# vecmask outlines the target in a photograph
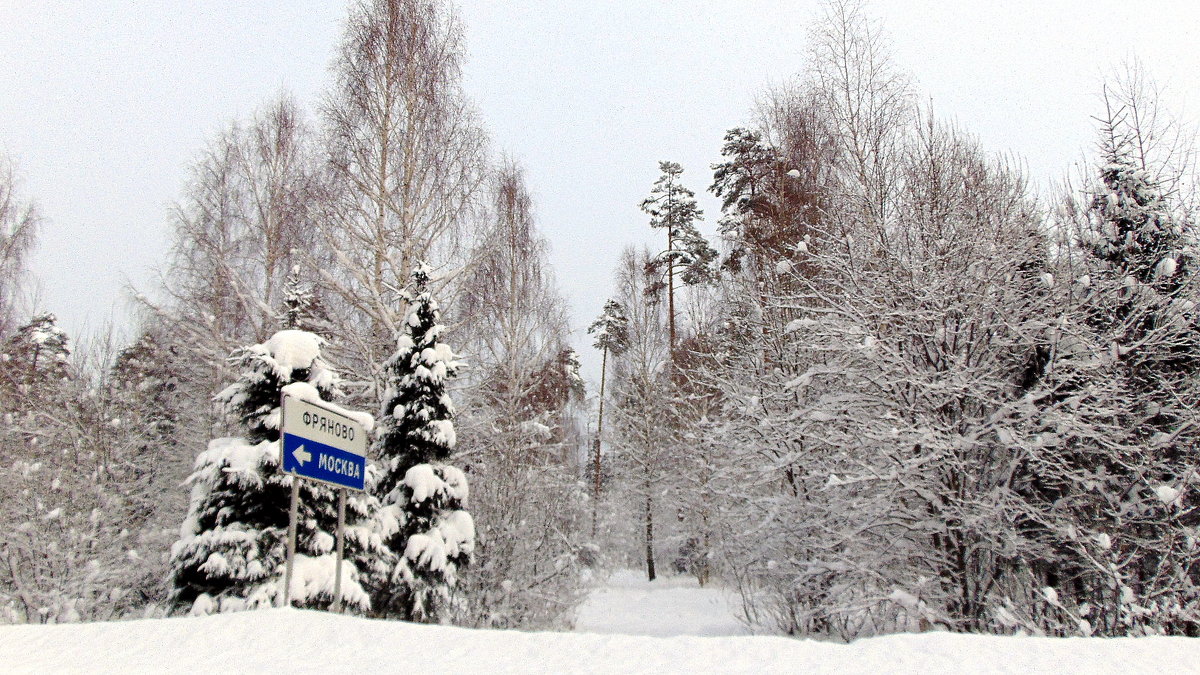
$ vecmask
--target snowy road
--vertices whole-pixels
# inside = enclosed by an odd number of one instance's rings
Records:
[[[642,571],[622,570],[613,574],[604,586],[593,593],[580,608],[575,631],[586,633],[638,635],[660,637],[683,636],[736,636],[750,634],[736,618],[731,597],[721,590],[713,587],[700,588],[694,577],[675,577],[648,582]]]

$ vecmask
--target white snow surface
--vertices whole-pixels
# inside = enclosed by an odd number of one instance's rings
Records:
[[[79,624],[0,626],[0,660],[6,673],[207,673],[211,672],[292,673],[408,672],[417,673],[729,673],[1091,673],[1192,673],[1200,659],[1200,640],[1184,638],[1019,638],[936,633],[893,635],[840,644],[766,636],[670,637],[477,630],[362,619],[316,611],[273,609],[197,617]]]
[[[611,575],[603,587],[592,593],[580,608],[576,625],[576,631],[596,633],[644,635],[662,637],[687,635],[698,636],[723,636],[746,635],[750,632],[735,616],[733,599],[721,590],[710,586],[701,589],[694,577],[679,577],[661,578],[649,583],[644,572],[633,570],[620,570]]]
[[[443,489],[445,484],[435,473],[432,464],[419,464],[408,469],[402,481],[412,492],[412,501],[421,502],[425,501]]]
[[[263,345],[279,367],[287,372],[301,368],[309,368],[320,355],[324,340],[311,332],[290,329],[279,331],[266,341]]]

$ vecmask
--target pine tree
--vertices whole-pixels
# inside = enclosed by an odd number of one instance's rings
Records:
[[[780,260],[791,257],[796,247],[819,219],[821,213],[819,175],[820,158],[811,156],[817,142],[806,129],[792,130],[790,141],[801,146],[788,152],[765,142],[760,131],[734,127],[726,133],[721,152],[726,161],[712,165],[714,180],[709,190],[721,199],[723,216],[719,222],[719,232],[730,248],[721,267],[733,274],[747,273],[751,281],[768,280],[777,282],[772,272]],[[802,171],[794,166],[814,165]],[[791,115],[802,116],[801,111],[793,111]]]
[[[40,387],[43,383],[61,381],[69,376],[69,363],[71,352],[67,335],[58,327],[55,315],[50,313],[43,313],[33,316],[29,322],[17,328],[5,343],[3,348],[6,364],[5,373],[10,376],[17,391],[31,391]]]
[[[649,262],[648,269],[660,280],[646,289],[648,293],[657,294],[666,288],[668,303],[668,331],[670,348],[674,350],[677,335],[675,301],[676,275],[682,285],[694,285],[711,279],[717,254],[695,227],[695,222],[702,219],[702,212],[698,207],[693,192],[679,182],[683,169],[678,163],[662,161],[659,165],[663,175],[655,182],[650,195],[641,205],[642,210],[651,216],[651,228],[667,230],[668,247]]]
[[[765,237],[760,223],[768,222],[774,211],[772,200],[772,177],[779,164],[778,153],[774,148],[764,143],[759,132],[736,127],[726,133],[721,153],[728,160],[712,166],[714,179],[710,191],[722,200],[722,210],[726,215],[720,220],[720,232],[731,244],[729,255],[723,266],[735,273],[741,271],[745,256],[760,250]]]
[[[429,271],[421,265],[412,274],[415,297],[411,296],[403,333],[397,341],[397,350],[382,368],[387,385],[372,453],[382,464],[382,475],[374,489],[382,504],[379,521],[384,543],[395,557],[394,567],[376,590],[376,613],[412,621],[439,622],[448,619],[456,608],[452,595],[458,580],[458,570],[468,564],[474,548],[474,525],[467,508],[468,486],[463,472],[445,463],[455,446],[454,405],[446,391],[447,381],[460,367],[451,348],[441,340],[440,309],[428,290]]]
[[[628,320],[623,306],[615,300],[609,299],[605,304],[602,314],[588,329],[588,333],[595,336],[594,347],[602,351],[602,365],[598,407],[597,432],[593,444],[593,508],[592,529],[595,536],[597,524],[597,508],[601,486],[601,448],[603,433],[605,394],[608,356],[611,352],[615,356],[621,355],[629,345]]]
[[[273,606],[281,598],[287,546],[288,510],[292,478],[279,472],[279,400],[284,386],[302,384],[305,395],[328,401],[338,394],[338,378],[321,357],[322,338],[304,331],[282,330],[265,342],[239,350],[234,356],[243,371],[238,380],[215,397],[227,413],[244,431],[242,437],[214,439],[196,461],[195,470],[188,480],[192,487],[191,505],[179,539],[172,548],[175,604],[197,614]],[[311,481],[301,480],[295,569],[290,596],[304,607],[324,607],[331,604],[335,564],[336,493],[332,488]],[[378,574],[386,554],[377,538],[363,523],[375,510],[375,501],[367,495],[346,500],[346,561],[343,566],[342,603],[362,612],[371,605],[359,577]]]

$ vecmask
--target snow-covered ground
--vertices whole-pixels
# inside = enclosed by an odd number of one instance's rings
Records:
[[[43,626],[0,627],[0,671],[8,673],[111,672],[115,673],[304,672],[497,673],[850,673],[1196,673],[1200,667],[1200,641],[1185,638],[1083,639],[1006,638],[938,633],[875,638],[844,645],[771,637],[656,637],[575,633],[530,633],[476,630],[367,620],[312,611],[276,609],[204,617]]]
[[[847,645],[743,634],[721,592],[677,578],[648,584],[635,573],[618,573],[582,607],[578,633],[490,631],[368,620],[313,611],[274,609],[204,617],[43,626],[0,627],[0,672],[13,673],[117,672],[121,673],[292,672],[504,673],[798,673],[1086,673],[1200,673],[1200,640],[1183,638],[1069,639],[995,637],[936,633],[896,635],[863,640]]]
[[[694,577],[674,577],[648,582],[643,571],[622,570],[613,574],[604,586],[593,593],[580,609],[576,628],[579,632],[667,637],[684,635],[701,636],[724,636],[747,635],[749,630],[737,620],[727,594],[714,587],[700,588]]]

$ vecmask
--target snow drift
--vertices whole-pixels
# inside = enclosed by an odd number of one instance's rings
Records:
[[[6,672],[152,672],[161,673],[234,672],[563,673],[903,673],[1131,673],[1188,672],[1200,662],[1200,640],[1161,637],[1105,639],[1022,638],[936,633],[895,635],[862,640],[846,645],[773,637],[654,637],[568,633],[531,633],[479,630],[370,620],[306,610],[274,609],[201,617],[42,626],[25,625],[0,627],[0,660]]]

